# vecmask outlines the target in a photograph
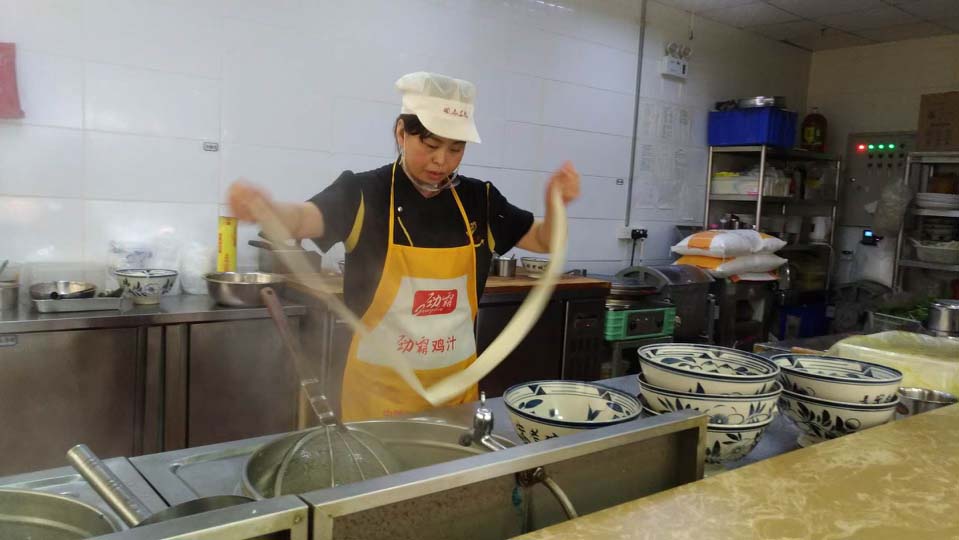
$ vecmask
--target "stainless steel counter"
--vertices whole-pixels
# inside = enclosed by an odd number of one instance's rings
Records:
[[[29,300],[19,305],[17,310],[0,312],[0,334],[83,329],[129,327],[270,318],[265,307],[238,308],[217,305],[213,299],[206,295],[179,295],[163,297],[158,305],[135,305],[126,299],[121,310],[42,314],[36,311]],[[295,303],[284,301],[287,315],[305,315],[306,307]]]

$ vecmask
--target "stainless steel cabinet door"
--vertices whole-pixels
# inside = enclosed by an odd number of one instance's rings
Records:
[[[0,476],[66,465],[65,451],[77,443],[86,443],[102,458],[134,455],[138,447],[137,440],[142,422],[142,385],[138,379],[142,376],[142,356],[139,351],[136,328],[10,334],[0,335],[0,448]]]
[[[187,446],[193,447],[295,430],[298,398],[298,382],[291,362],[270,319],[253,320],[195,324],[189,325],[189,341],[188,380]],[[299,320],[290,318],[294,334],[299,336]]]

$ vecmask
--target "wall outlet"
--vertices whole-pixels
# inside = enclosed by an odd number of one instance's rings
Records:
[[[687,79],[688,69],[688,62],[684,59],[677,58],[670,56],[664,56],[662,63],[662,76],[683,80]]]

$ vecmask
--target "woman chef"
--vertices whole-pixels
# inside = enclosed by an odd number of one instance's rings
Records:
[[[410,388],[391,367],[378,358],[367,339],[389,344],[404,355],[425,387],[470,365],[478,357],[473,332],[479,297],[484,289],[493,250],[503,254],[514,247],[536,252],[549,251],[551,214],[549,203],[544,221],[535,221],[531,213],[511,205],[490,183],[457,174],[468,142],[481,143],[474,121],[475,89],[471,82],[420,71],[402,76],[395,84],[402,94],[402,108],[393,130],[400,157],[392,163],[364,173],[343,172],[334,183],[305,203],[272,202],[267,193],[240,180],[229,188],[228,202],[238,219],[253,220],[251,204],[256,201],[268,203],[296,238],[313,238],[324,251],[337,242],[345,243],[344,300],[371,330],[368,338],[353,337],[343,379],[342,419],[352,421],[415,412],[430,408],[429,403]],[[566,204],[578,197],[580,189],[579,174],[568,161],[550,177],[546,192],[557,188]],[[446,404],[451,405],[478,399],[475,386]]]

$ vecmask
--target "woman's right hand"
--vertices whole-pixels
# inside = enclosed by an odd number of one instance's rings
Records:
[[[272,203],[270,195],[264,190],[241,178],[233,182],[228,189],[227,194],[227,201],[233,216],[243,221],[255,222],[256,220],[252,207],[258,202],[262,204],[271,205]]]

